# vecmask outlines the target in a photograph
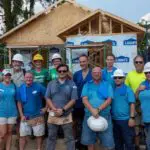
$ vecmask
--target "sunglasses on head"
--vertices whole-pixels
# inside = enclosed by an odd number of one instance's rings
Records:
[[[58,70],[58,73],[66,73],[68,71],[66,70]]]
[[[148,74],[150,74],[150,72],[145,72],[146,76]]]
[[[143,64],[143,61],[135,61],[135,64]]]
[[[123,79],[123,77],[114,77],[114,79]]]

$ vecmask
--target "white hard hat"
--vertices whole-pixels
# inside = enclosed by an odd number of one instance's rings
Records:
[[[54,53],[56,54],[53,54],[51,59],[53,60],[56,59],[62,59],[61,55],[58,53]]]
[[[2,73],[4,76],[8,74],[12,75],[10,70],[8,69],[4,69],[2,72]]]
[[[23,56],[20,54],[16,54],[14,55],[12,60],[20,61],[23,62]]]
[[[124,72],[120,69],[118,69],[114,71],[113,77],[125,77],[125,76]]]
[[[95,118],[92,116],[88,118],[90,119],[87,120],[87,123],[90,129],[97,132],[98,131],[104,131],[108,128],[108,124],[106,119],[103,117],[99,116],[98,118]]]
[[[144,72],[150,72],[150,62],[147,62],[144,67]]]

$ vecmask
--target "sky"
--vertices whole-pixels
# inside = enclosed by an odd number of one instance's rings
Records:
[[[133,22],[136,23],[140,20],[141,17],[148,13],[150,13],[150,0],[77,0],[75,1],[81,4],[85,5],[90,8],[95,9],[99,9],[97,8],[104,10],[121,17]]]
[[[133,22],[135,23],[139,22],[140,18],[144,16],[145,14],[150,13],[150,0],[76,0],[77,3],[81,4],[93,9],[101,9],[109,12],[116,15]],[[35,9],[36,13],[44,9],[43,8],[39,2],[36,2]],[[0,24],[1,26],[1,21]],[[1,35],[1,30],[0,33]]]

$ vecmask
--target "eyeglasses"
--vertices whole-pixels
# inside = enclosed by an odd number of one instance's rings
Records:
[[[145,72],[146,76],[148,74],[150,74],[150,72]]]
[[[135,64],[143,64],[143,61],[135,61]]]
[[[66,70],[58,70],[58,73],[66,73],[68,71]]]
[[[114,77],[115,81],[117,79],[123,79],[123,77]]]

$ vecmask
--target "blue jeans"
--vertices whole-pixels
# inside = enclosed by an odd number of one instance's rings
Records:
[[[135,150],[134,139],[135,135],[135,131],[133,127],[132,128],[128,126],[128,120],[113,120],[113,128],[114,134],[115,146],[115,150]]]
[[[85,116],[84,118],[82,131],[81,142],[84,145],[92,145],[96,143],[96,141],[97,137],[98,137],[103,146],[108,149],[113,149],[115,147],[114,142],[113,136],[112,125],[111,117],[110,115],[104,118],[108,121],[108,127],[106,131],[102,132],[95,132],[90,129],[87,124],[87,119],[89,118]]]
[[[146,140],[147,150],[150,150],[150,123],[145,123],[145,128]]]
[[[57,137],[57,133],[59,126],[54,124],[48,124],[48,137],[47,141],[46,150],[55,150],[56,143]],[[73,135],[72,124],[73,123],[69,123],[67,124],[61,125],[63,129],[65,138],[65,141],[67,145],[67,150],[75,150],[75,143]]]

